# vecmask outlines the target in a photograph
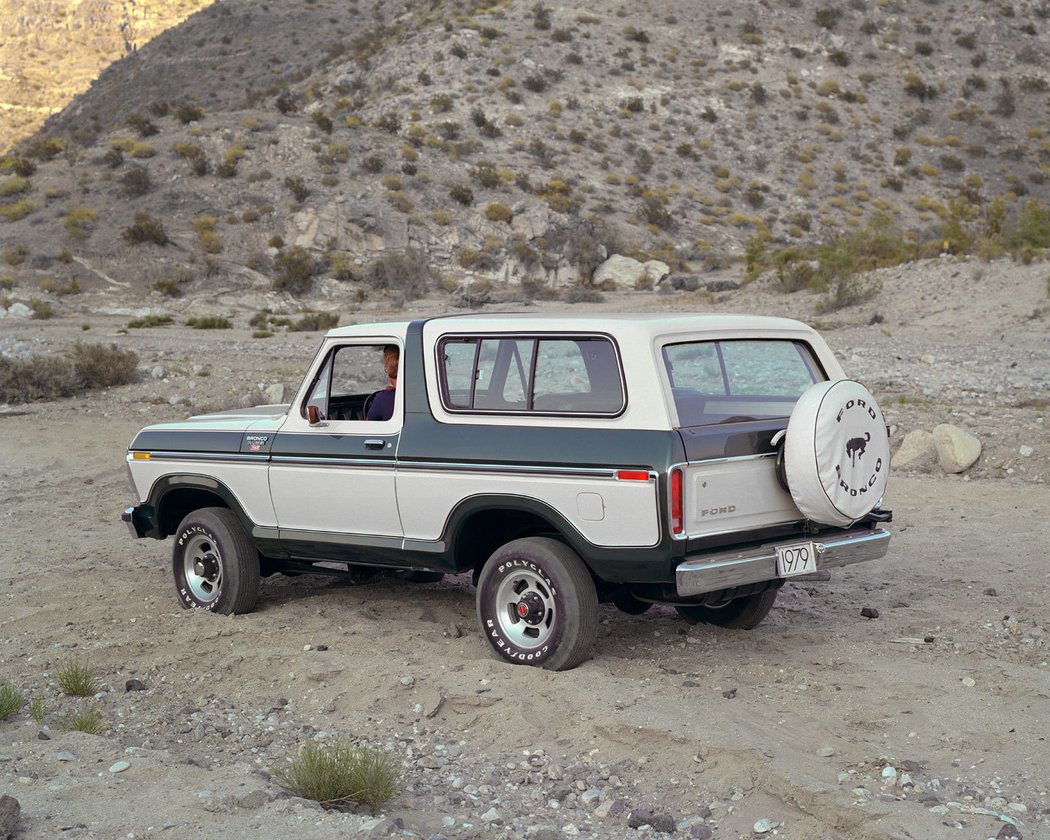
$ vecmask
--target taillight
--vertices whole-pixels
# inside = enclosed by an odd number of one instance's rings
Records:
[[[616,474],[617,480],[626,481],[648,481],[650,476],[648,471],[644,470],[619,470]]]
[[[671,471],[670,478],[670,522],[672,534],[676,536],[683,534],[684,530],[683,519],[683,475],[682,470],[676,468]]]

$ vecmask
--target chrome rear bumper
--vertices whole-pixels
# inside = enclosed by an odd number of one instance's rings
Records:
[[[800,540],[785,540],[775,543],[769,543],[752,549],[723,551],[700,555],[676,566],[676,586],[678,595],[684,597],[697,595],[777,578],[775,547]],[[891,534],[886,530],[877,528],[860,530],[813,540],[818,552],[817,569],[821,570],[881,558],[887,553]]]

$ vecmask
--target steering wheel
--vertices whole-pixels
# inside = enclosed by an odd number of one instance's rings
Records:
[[[379,391],[375,391],[368,395],[365,400],[362,409],[361,420],[368,420],[368,413]]]

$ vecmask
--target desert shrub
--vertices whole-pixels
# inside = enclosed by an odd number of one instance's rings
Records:
[[[512,220],[513,214],[510,208],[501,203],[489,203],[486,208],[484,214],[486,219],[493,222],[501,222],[509,224]]]
[[[4,263],[13,267],[20,265],[25,261],[30,252],[25,246],[19,245],[12,245],[4,248],[0,255]]]
[[[16,176],[0,183],[0,196],[5,198],[20,194],[27,192],[31,189],[31,183],[29,179],[24,177]]]
[[[192,105],[184,102],[175,108],[174,115],[182,124],[187,124],[201,120],[204,115],[203,109],[198,106]]]
[[[435,127],[440,136],[447,140],[455,140],[459,138],[461,133],[461,124],[455,121],[448,120],[440,123]]]
[[[208,330],[223,329],[228,329],[232,328],[232,323],[226,318],[222,316],[213,315],[190,317],[183,324],[194,329]]]
[[[326,331],[339,325],[339,312],[316,312],[314,313],[308,313],[288,326],[289,331],[297,332],[314,331]]]
[[[464,185],[455,185],[450,189],[449,194],[452,199],[465,206],[469,206],[473,204],[474,200],[474,195],[471,189]]]
[[[327,154],[334,162],[345,163],[349,161],[351,151],[350,146],[346,143],[339,140],[328,145],[326,149]]]
[[[276,291],[297,295],[306,294],[311,290],[313,282],[312,276],[317,267],[316,262],[311,254],[304,248],[296,246],[280,252],[275,259],[274,266],[276,272],[273,282],[273,286]]]
[[[23,145],[22,150],[25,156],[39,160],[51,160],[63,151],[65,147],[63,142],[57,139],[40,135],[33,137]]]
[[[814,12],[814,20],[817,25],[825,29],[832,30],[836,27],[842,13],[841,9],[834,7],[821,7]]]
[[[528,90],[535,93],[539,93],[545,91],[548,86],[547,79],[542,75],[538,73],[533,73],[526,77],[522,82],[523,86]]]
[[[917,98],[921,101],[936,98],[938,94],[938,90],[936,86],[926,83],[915,71],[909,71],[905,76],[905,93],[909,95]]]
[[[411,212],[414,206],[411,200],[400,190],[387,190],[384,195],[388,203],[400,212],[406,214]]]
[[[171,325],[174,321],[171,315],[157,315],[151,314],[128,322],[127,327],[129,329],[151,328],[155,327]],[[173,283],[175,281],[167,281]]]
[[[97,218],[97,214],[92,208],[78,207],[68,211],[63,220],[64,228],[73,239],[80,240],[86,239],[94,229]]]
[[[38,204],[33,200],[29,198],[22,198],[12,203],[0,204],[0,215],[9,222],[17,221],[35,212],[38,208]]]
[[[0,160],[0,173],[11,173],[23,177],[31,177],[36,171],[36,164],[27,158],[15,155],[6,157]]]
[[[67,397],[78,393],[81,389],[72,365],[67,358],[35,356],[23,359],[0,357],[0,402],[16,404]]]
[[[377,174],[383,170],[384,164],[383,158],[378,155],[370,155],[361,160],[361,165],[362,169],[367,172],[373,174]]]
[[[296,201],[301,203],[309,196],[310,190],[301,176],[286,176],[284,180],[284,186],[291,191]]]
[[[574,285],[567,289],[564,295],[565,302],[573,304],[580,303],[598,303],[604,301],[604,297],[599,290],[592,287],[580,285]]]
[[[43,723],[46,716],[47,711],[45,702],[43,698],[38,696],[33,698],[29,704],[29,711],[32,718],[38,725]]]
[[[167,245],[170,241],[161,222],[143,211],[135,214],[134,223],[124,230],[122,234],[123,239],[130,244],[154,244],[162,246]]]
[[[135,166],[127,170],[121,178],[121,186],[125,195],[129,197],[136,197],[141,196],[149,192],[152,188],[152,181],[148,170],[142,166]]]
[[[386,112],[375,120],[375,126],[381,130],[385,131],[392,134],[396,134],[401,129],[401,117],[395,112]]]
[[[100,689],[100,682],[91,666],[76,659],[72,659],[65,662],[56,669],[55,676],[59,686],[63,693],[72,697],[88,697],[93,695]]]
[[[315,125],[324,133],[331,134],[334,126],[331,118],[322,110],[312,112],[311,118]]]
[[[341,742],[325,745],[309,740],[288,768],[275,770],[274,774],[279,783],[295,795],[315,801],[328,808],[339,808],[359,802],[375,810],[396,793],[400,786],[400,769],[395,759],[371,748]]]
[[[111,147],[101,157],[99,162],[112,169],[118,169],[124,162],[124,152],[121,148]]]
[[[107,345],[89,344],[77,341],[69,352],[76,375],[83,387],[89,389],[122,385],[134,382],[138,377],[138,356],[132,351],[123,349],[114,344]]]
[[[452,96],[445,94],[439,94],[432,97],[430,101],[430,107],[433,113],[443,113],[451,110],[454,103]]]
[[[430,280],[430,269],[424,253],[417,249],[409,249],[403,253],[388,253],[378,258],[364,268],[363,281],[373,288],[401,292],[409,299],[417,298],[425,294]]]
[[[23,706],[25,699],[23,692],[14,684],[6,680],[0,681],[0,721],[4,721],[8,719],[18,712]]]
[[[609,254],[624,252],[624,244],[621,240],[619,232],[614,226],[602,219],[584,219],[571,221],[549,229],[542,243],[550,252],[563,254],[570,264],[577,268],[582,278],[589,281],[594,271]]]
[[[29,301],[28,305],[32,312],[35,319],[42,320],[51,319],[54,315],[54,308],[49,301],[34,298]]]

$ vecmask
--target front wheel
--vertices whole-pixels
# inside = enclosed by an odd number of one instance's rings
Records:
[[[247,613],[256,605],[260,582],[260,567],[258,553],[234,514],[227,508],[204,508],[191,512],[184,518],[176,533],[173,551],[173,572],[180,604],[186,609],[200,608],[224,614]]]
[[[753,629],[759,625],[772,609],[780,588],[774,588],[758,593],[736,598],[721,606],[691,605],[680,605],[675,608],[679,615],[691,624],[705,623],[732,629]]]
[[[589,656],[597,632],[598,606],[595,586],[588,570],[578,555],[563,543],[548,538],[532,537],[513,541],[501,547],[489,558],[478,579],[476,600],[478,617],[483,633],[497,656],[509,662],[542,667],[551,670],[568,670],[580,664]]]

